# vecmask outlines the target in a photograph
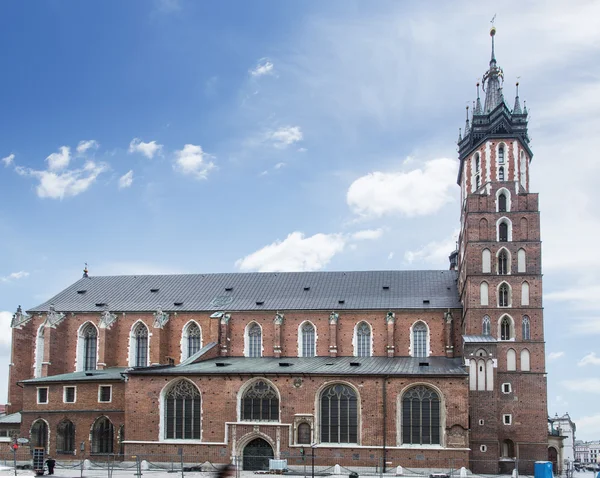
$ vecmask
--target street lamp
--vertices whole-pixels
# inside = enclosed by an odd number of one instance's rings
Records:
[[[311,477],[314,478],[314,462],[315,450],[317,443],[312,443],[311,446],[311,459],[312,463],[311,468],[312,468]]]

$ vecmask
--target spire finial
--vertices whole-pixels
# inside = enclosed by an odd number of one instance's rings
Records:
[[[83,278],[87,278],[89,277],[88,272],[88,265],[86,261],[83,272]]]
[[[516,85],[516,93],[515,102],[513,110],[513,115],[521,115],[522,111],[520,105],[518,87],[519,89],[519,83],[517,80]]]
[[[459,129],[458,142],[459,144],[462,140],[462,130],[460,127]]]
[[[490,63],[495,62],[496,62],[495,53],[495,47],[494,38],[496,33],[496,29],[493,25],[490,31],[490,35],[492,40],[492,45],[491,58]]]

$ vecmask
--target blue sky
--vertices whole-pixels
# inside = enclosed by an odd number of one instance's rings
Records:
[[[166,0],[119,2],[3,2],[0,6],[0,251],[0,402],[5,398],[10,345],[9,318],[19,304],[32,308],[79,278],[85,261],[93,275],[147,273],[276,270],[445,269],[459,226],[459,190],[456,184],[456,136],[489,60],[489,20],[496,14],[498,61],[506,73],[505,96],[512,102],[516,80],[531,112],[532,190],[540,192],[550,414],[569,412],[577,423],[579,439],[599,439],[600,415],[595,405],[600,395],[600,257],[594,244],[600,233],[595,136],[600,128],[600,63],[589,60],[600,57],[600,2],[504,2],[487,7],[470,2],[244,1],[199,2]]]

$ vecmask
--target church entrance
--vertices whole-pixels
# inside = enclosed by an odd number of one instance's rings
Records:
[[[549,447],[548,450],[548,461],[552,462],[553,468],[553,473],[556,475],[558,472],[558,453],[555,447]]]
[[[246,445],[243,451],[243,470],[256,471],[265,470],[269,470],[269,460],[274,458],[273,450],[270,444],[262,438],[256,438]]]

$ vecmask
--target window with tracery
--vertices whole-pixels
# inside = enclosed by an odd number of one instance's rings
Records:
[[[423,445],[440,444],[440,429],[441,425],[440,404],[440,398],[435,390],[425,386],[418,386],[412,388],[405,393],[402,399],[402,444],[416,444]]]
[[[498,211],[501,212],[506,212],[507,210],[507,199],[505,193],[501,193],[498,197]]]
[[[371,330],[369,326],[366,322],[360,322],[356,327],[356,356],[361,357],[367,357],[371,356]]]
[[[73,454],[75,450],[75,427],[73,423],[69,420],[64,420],[57,426],[57,454]]]
[[[426,325],[422,322],[417,322],[413,327],[412,336],[413,334],[413,357],[427,357],[427,340],[428,330]]]
[[[92,441],[91,446],[92,450],[92,454],[113,454],[114,430],[113,425],[107,417],[100,417],[95,423],[92,430]]]
[[[512,336],[511,331],[511,322],[506,316],[502,318],[501,322],[500,339],[503,340],[510,340]]]
[[[301,356],[304,357],[313,357],[316,355],[315,346],[315,329],[313,325],[309,322],[305,322],[301,328],[301,341],[302,339]]]
[[[507,242],[508,240],[508,224],[505,222],[501,222],[498,227],[499,231],[499,241],[502,242]]]
[[[192,383],[187,380],[179,380],[165,393],[164,406],[165,438],[170,439],[200,439],[201,435],[201,397],[198,388]]]
[[[133,331],[133,336],[135,360],[133,365],[137,367],[144,367],[148,366],[148,330],[146,326],[142,323],[138,323],[135,327]]]
[[[187,326],[187,340],[188,354],[188,358],[198,352],[201,348],[202,344],[201,335],[201,331],[199,327],[196,323],[192,322]]]
[[[262,331],[259,325],[254,323],[248,328],[247,332],[248,352],[248,357],[262,357]]]
[[[320,406],[320,434],[322,443],[358,443],[358,426],[357,397],[355,391],[351,388],[342,384],[336,384],[328,387],[321,393]]]
[[[31,430],[31,445],[34,447],[39,447],[43,448],[47,451],[48,439],[48,428],[47,423],[43,420],[39,419],[32,425]]]
[[[504,146],[500,145],[498,151],[498,163],[500,164],[504,164],[505,161]]]
[[[504,167],[501,166],[499,169],[499,181],[504,181],[505,179],[505,172]]]
[[[498,305],[501,307],[508,307],[510,304],[509,289],[508,284],[504,283],[502,284],[501,284],[498,290]]]
[[[522,336],[523,340],[530,340],[530,321],[529,316],[525,315],[522,320]]]
[[[276,390],[268,383],[262,380],[258,380],[245,390],[242,399],[242,404],[241,408],[243,421],[279,421],[279,399]]]
[[[483,335],[491,335],[491,322],[490,317],[486,315],[483,319],[482,328]]]
[[[84,366],[83,368],[85,371],[90,370],[95,370],[97,365],[97,331],[95,327],[89,322],[84,328],[81,333],[84,345],[83,347],[84,359]]]
[[[504,275],[508,274],[509,270],[509,265],[508,256],[507,252],[503,248],[498,255],[498,274],[503,275]]]

